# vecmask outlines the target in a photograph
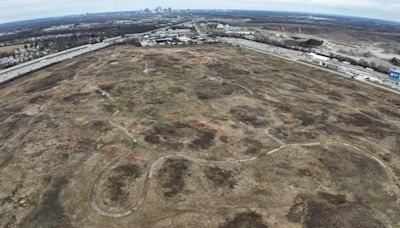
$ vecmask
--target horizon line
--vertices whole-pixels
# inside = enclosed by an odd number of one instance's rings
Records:
[[[339,17],[349,17],[354,18],[374,20],[379,21],[396,23],[400,25],[400,20],[383,19],[371,17],[361,16],[355,16],[346,14],[334,13],[327,13],[313,12],[301,11],[279,10],[270,10],[248,9],[214,9],[210,8],[206,9],[201,9],[179,8],[173,8],[173,10],[177,10],[182,11],[180,10],[199,11],[245,11],[264,12],[268,12],[291,13],[305,14],[316,15],[321,15]],[[0,26],[9,24],[26,22],[38,20],[44,20],[48,19],[59,18],[79,16],[91,15],[108,13],[139,12],[147,8],[132,10],[107,11],[91,12],[72,14],[66,14],[58,16],[41,17],[26,19],[12,21],[4,22],[0,22]]]

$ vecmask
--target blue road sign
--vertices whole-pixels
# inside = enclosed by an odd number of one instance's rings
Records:
[[[400,79],[400,72],[394,71],[389,71],[389,78],[393,79],[398,80]]]

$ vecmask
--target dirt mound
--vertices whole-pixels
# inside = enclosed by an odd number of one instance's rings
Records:
[[[158,173],[158,181],[164,190],[164,197],[173,197],[182,192],[184,188],[185,184],[184,178],[187,174],[190,163],[189,161],[182,159],[170,159],[166,160]]]
[[[234,218],[234,219],[224,224],[219,226],[219,228],[268,228],[268,226],[267,225],[263,223],[263,220],[261,215],[256,213],[257,212],[247,212],[245,213],[237,214]]]
[[[235,180],[233,171],[227,170],[222,169],[217,167],[211,167],[204,173],[206,173],[206,177],[212,182],[214,187],[219,188],[228,187],[233,189],[236,184],[236,180]]]
[[[379,193],[383,193],[381,186],[387,183],[388,179],[388,176],[385,170],[377,161],[373,160],[366,156],[355,152],[355,151],[348,148],[334,146],[330,148],[321,148],[321,153],[319,159],[318,159],[325,167],[329,171],[331,180],[341,189],[347,189],[353,193],[358,198],[367,198],[372,192]],[[351,173],[352,179],[347,178]]]
[[[211,126],[203,123],[201,123],[196,120],[183,120],[176,116],[168,116],[167,118],[176,122],[169,123],[155,124],[152,130],[145,135],[144,140],[149,143],[169,148],[169,149],[180,150],[185,146],[187,146],[192,149],[201,150],[206,150],[214,144],[214,140],[216,132]],[[190,143],[186,142],[190,141]]]
[[[346,200],[346,195],[340,194],[333,194],[325,192],[319,192],[318,195],[306,196],[300,195],[296,197],[296,203],[290,209],[287,215],[288,221],[295,223],[299,223],[303,222],[304,227],[311,227],[309,228],[320,227],[328,228],[339,227],[347,228],[358,227],[375,228],[386,227],[379,220],[375,218],[373,209],[369,207],[361,202],[351,202]]]
[[[260,108],[251,107],[246,105],[240,105],[242,106],[237,106],[232,109],[231,109],[230,113],[237,119],[242,122],[246,124],[249,124],[255,127],[262,127],[266,126],[269,122],[266,116],[266,112],[264,109]]]
[[[45,77],[34,82],[32,84],[30,88],[26,90],[26,93],[38,92],[47,90],[52,88],[60,84],[61,84],[62,81],[67,80],[71,80],[79,69],[79,66],[75,67],[73,68],[75,69],[61,69],[54,72],[49,76]]]
[[[211,62],[207,60],[195,59],[191,59],[187,61],[186,60],[186,64],[195,65],[205,65],[210,63]]]
[[[383,106],[377,108],[377,110],[381,113],[388,116],[395,118],[400,119],[400,112],[396,111],[399,109],[395,110],[397,109],[392,109],[388,107],[381,107]]]
[[[72,94],[68,96],[63,98],[63,101],[66,102],[74,104],[79,104],[81,101],[82,100],[86,98],[86,97],[90,95],[90,93],[76,93]]]
[[[236,88],[227,84],[215,82],[207,80],[208,81],[203,81],[195,85],[195,88],[197,96],[200,100],[209,100],[224,97],[233,94],[236,89]]]
[[[134,164],[129,164],[129,163],[117,167],[111,170],[111,175],[107,179],[107,183],[105,189],[106,199],[109,199],[111,204],[116,205],[122,205],[126,202],[129,195],[129,187],[130,183],[136,179],[141,175],[142,171],[140,167]]]
[[[246,149],[245,149],[244,153],[248,155],[254,155],[260,152],[260,151],[263,146],[263,144],[259,141],[255,139],[250,138],[246,138],[241,141],[243,142],[241,142]]]
[[[49,95],[38,95],[38,96],[31,98],[29,102],[32,104],[37,104],[42,103],[47,100],[48,100],[53,96]]]
[[[42,200],[40,204],[39,210],[35,211],[25,223],[26,227],[55,227],[60,226],[61,223],[63,227],[72,227],[71,221],[65,214],[64,210],[62,206],[62,201],[60,198],[61,191],[67,186],[68,182],[67,177],[56,177],[52,182],[50,187],[43,195]]]
[[[189,148],[197,150],[206,150],[210,148],[214,143],[215,133],[213,132],[200,132],[198,137],[191,142],[189,146]]]
[[[102,120],[94,120],[89,123],[89,129],[93,131],[100,132],[104,132],[108,131],[112,129],[109,125],[109,124],[105,122]]]

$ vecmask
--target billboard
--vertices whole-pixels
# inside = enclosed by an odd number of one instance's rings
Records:
[[[392,79],[399,80],[400,78],[400,72],[394,71],[389,71],[389,78]]]

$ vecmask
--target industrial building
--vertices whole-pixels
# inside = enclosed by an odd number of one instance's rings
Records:
[[[313,53],[310,53],[308,54],[311,59],[314,63],[319,65],[321,66],[325,66],[328,60],[331,60],[329,59],[331,58],[327,57]]]
[[[142,47],[158,45],[162,46],[167,45],[182,45],[195,44],[216,43],[217,40],[210,38],[205,38],[196,34],[193,30],[189,29],[170,29],[168,30],[163,30],[147,35],[142,36],[139,40]]]

